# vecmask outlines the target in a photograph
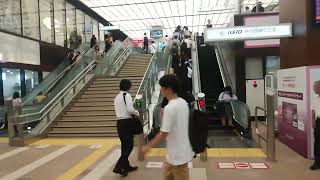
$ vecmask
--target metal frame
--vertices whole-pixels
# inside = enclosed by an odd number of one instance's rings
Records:
[[[267,145],[267,157],[270,161],[274,161],[276,160],[275,153],[275,135],[274,120],[274,115],[273,113],[269,113],[268,111],[261,107],[256,107],[255,112],[255,130],[258,137],[258,142],[260,146],[261,140],[262,139]],[[267,137],[264,137],[264,136],[260,134],[258,126],[261,125],[267,128]],[[263,111],[265,114],[265,123],[258,120],[258,111]]]

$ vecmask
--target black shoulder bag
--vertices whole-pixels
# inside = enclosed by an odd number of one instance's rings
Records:
[[[130,125],[132,134],[137,135],[142,134],[143,132],[143,128],[141,120],[137,117],[133,115],[132,116],[131,114],[132,118],[130,121]],[[126,106],[126,93],[123,93],[123,98]]]

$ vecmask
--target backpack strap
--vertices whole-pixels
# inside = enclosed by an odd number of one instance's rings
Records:
[[[126,94],[128,93],[123,93],[123,97],[125,105],[126,105]]]

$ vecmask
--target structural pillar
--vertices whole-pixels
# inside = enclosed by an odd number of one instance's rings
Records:
[[[320,65],[320,54],[317,49],[320,47],[320,27],[315,27],[312,22],[313,22],[314,5],[315,1],[313,0],[280,0],[280,23],[293,23],[293,38],[282,38],[280,47],[281,65],[281,69],[291,68],[296,67],[305,66]]]

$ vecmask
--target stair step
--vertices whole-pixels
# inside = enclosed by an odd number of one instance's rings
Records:
[[[83,137],[81,138],[86,137],[104,137],[102,138],[109,137],[118,137],[118,134],[117,133],[111,134],[106,134],[100,133],[102,134],[97,133],[93,134],[62,134],[64,133],[60,134],[56,134],[58,133],[54,134],[50,133],[46,136],[53,138],[70,138],[74,137],[76,138]]]
[[[100,106],[88,107],[72,107],[66,112],[76,112],[80,111],[84,112],[89,111],[113,111],[115,110],[113,106],[113,104],[112,104],[108,106],[102,106],[98,107]]]
[[[85,98],[81,99],[83,98],[78,99],[75,103],[86,103],[101,102],[114,102],[114,98],[116,97],[110,97],[108,98]]]
[[[113,99],[112,101],[106,102],[77,102],[72,105],[72,107],[102,107],[113,106],[114,104]]]
[[[105,94],[110,92],[108,91],[113,91],[111,92],[116,91],[118,94],[119,92],[119,87],[114,87],[112,88],[94,88],[96,89],[89,88],[83,93],[86,94]],[[138,88],[136,87],[134,88],[133,88],[129,91],[136,92],[137,92]]]
[[[80,125],[76,126],[54,126],[52,131],[55,132],[85,132],[89,133],[93,132],[94,133],[98,131],[98,132],[109,131],[117,131],[117,127],[113,125],[114,126],[83,126]]]
[[[117,131],[92,131],[88,132],[84,131],[71,131],[73,132],[68,131],[64,131],[58,130],[60,131],[52,131],[48,133],[51,134],[106,134],[104,135],[113,134],[117,134]]]
[[[70,117],[70,116],[74,117],[78,117],[80,116],[84,117],[101,116],[114,116],[115,118],[115,112],[113,111],[96,111],[80,112],[68,112],[68,111],[62,116],[66,117]]]
[[[103,83],[97,84],[93,84],[88,87],[93,88],[102,88],[115,87],[119,87],[119,83],[121,82],[117,83],[116,85],[114,84]],[[140,86],[141,81],[138,83],[132,83],[132,88],[134,88],[136,86]],[[128,76],[123,76],[123,80],[124,79]]]
[[[71,122],[71,121],[76,122],[83,122],[100,121],[116,121],[117,119],[115,115],[101,116],[94,116],[96,115],[88,116],[69,116],[63,115],[65,116],[62,116],[60,121]]]
[[[81,95],[81,98],[111,98],[111,97],[115,98],[115,96],[120,92],[118,91],[114,93],[107,93],[107,92],[99,94],[85,94]],[[130,94],[134,95],[138,92],[131,91],[133,92],[130,92]]]
[[[117,122],[117,120],[111,121],[105,121],[107,120],[101,121],[77,121],[67,120],[69,121],[65,120],[62,120],[58,121],[57,127],[58,126],[75,126],[79,125],[84,126],[89,126],[95,124],[93,125],[109,126],[111,125],[116,126]]]
[[[118,85],[120,82],[120,80],[104,80],[106,81],[100,80],[102,81],[95,81],[91,84],[97,85],[95,84],[113,84]],[[142,81],[140,80],[133,80],[130,82],[135,83],[139,83]]]
[[[96,81],[100,81],[111,80],[118,81],[122,80],[122,78],[112,77],[113,78],[107,77],[98,77],[97,76]],[[132,81],[135,80],[142,80],[142,77],[140,76],[133,76],[128,79]]]

